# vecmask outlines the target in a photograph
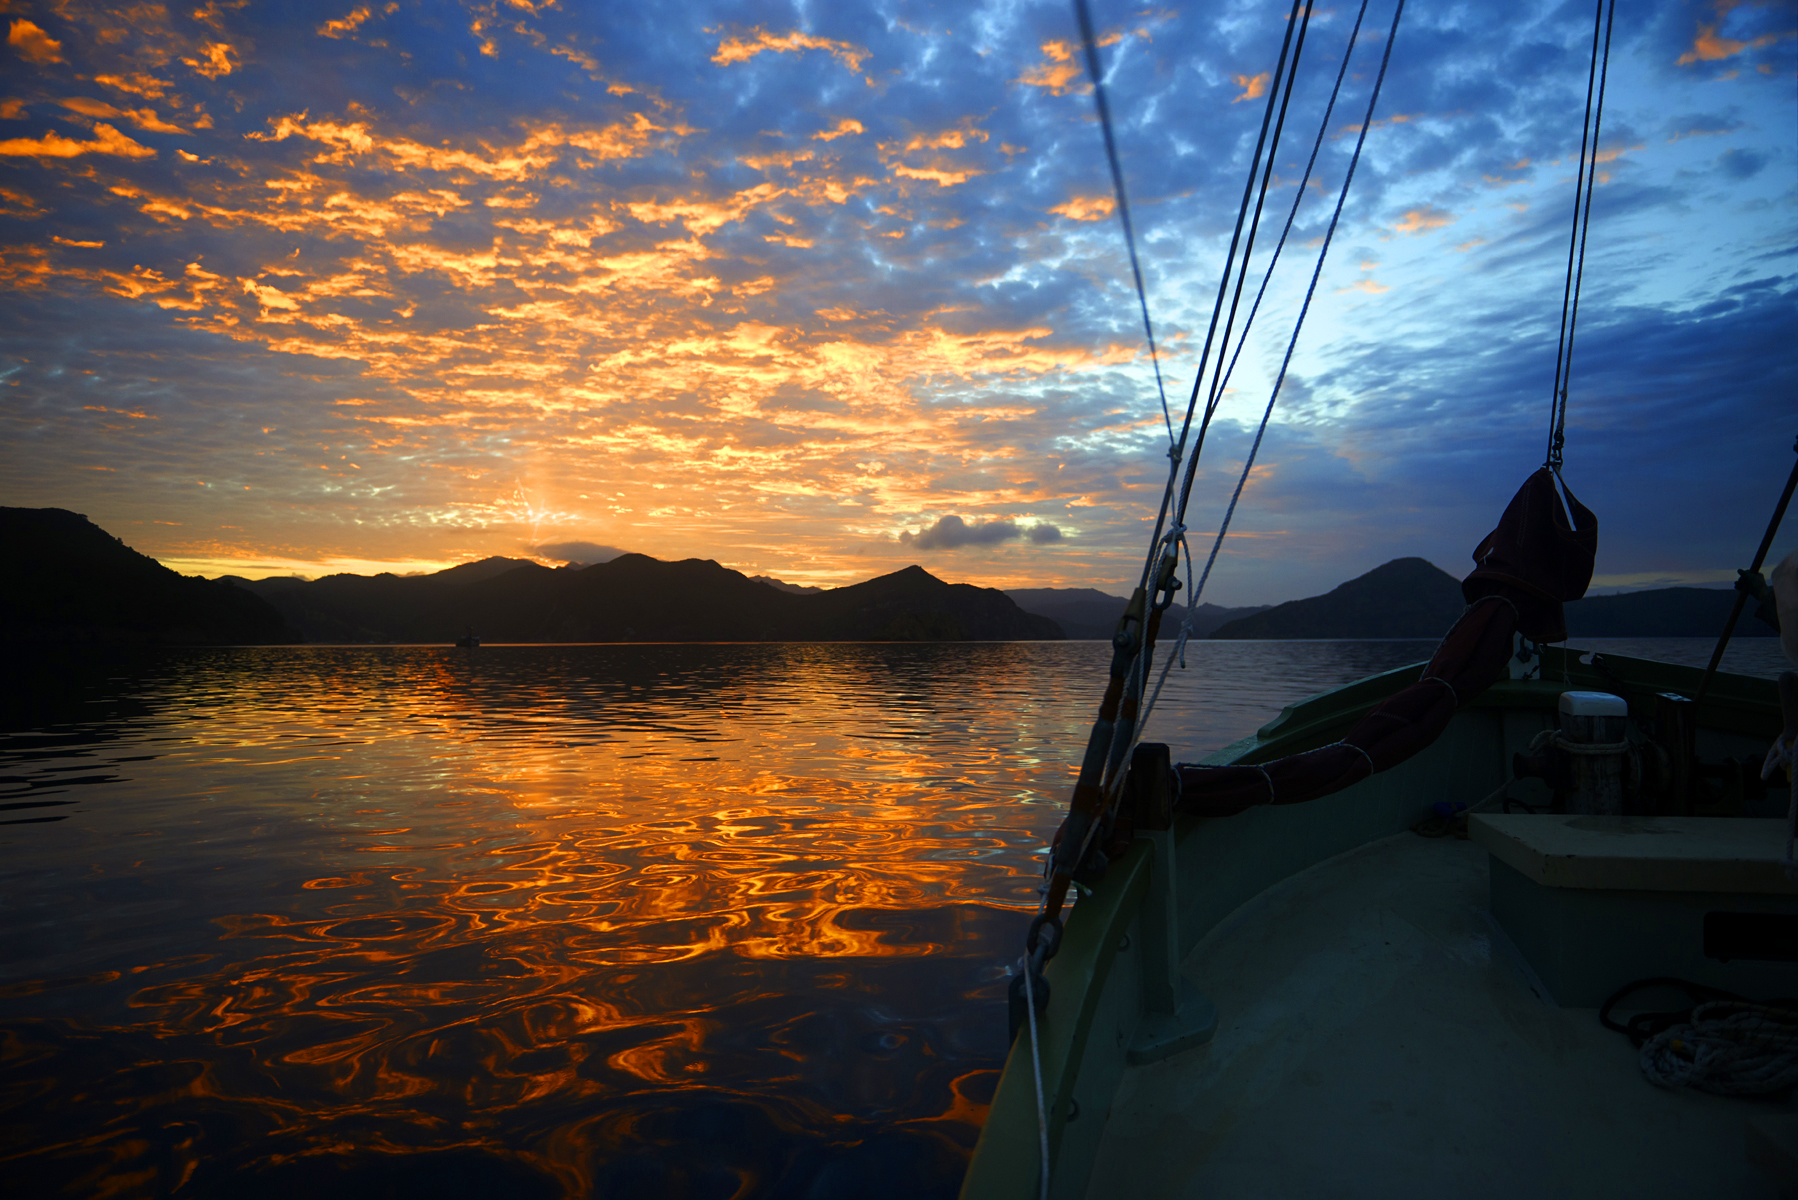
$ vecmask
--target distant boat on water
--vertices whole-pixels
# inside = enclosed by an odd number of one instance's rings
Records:
[[[472,633],[472,628],[465,635],[455,640],[455,646],[463,648],[478,648],[480,645],[480,639]]]

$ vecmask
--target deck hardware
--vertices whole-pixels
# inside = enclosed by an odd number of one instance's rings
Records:
[[[1598,691],[1565,691],[1559,697],[1559,731],[1553,743],[1563,756],[1570,785],[1567,805],[1571,812],[1594,815],[1622,815],[1625,810],[1625,777],[1632,748],[1626,736],[1628,705],[1622,697]]]

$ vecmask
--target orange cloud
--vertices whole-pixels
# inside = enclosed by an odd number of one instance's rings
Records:
[[[1264,72],[1254,75],[1233,75],[1234,82],[1245,90],[1231,100],[1232,104],[1259,98],[1265,95],[1271,78],[1271,73]]]
[[[0,141],[0,156],[11,157],[67,158],[90,154],[100,154],[134,158],[153,157],[157,151],[136,142],[113,127],[103,123],[95,123],[95,140],[85,142],[67,138],[53,132],[46,133],[39,139],[14,138]]]
[[[786,53],[814,49],[824,50],[850,70],[860,73],[863,62],[871,55],[867,49],[852,44],[814,36],[796,31],[777,36],[758,27],[748,36],[727,38],[721,41],[711,61],[722,66],[749,60],[764,52]]]
[[[555,161],[559,147],[574,147],[604,160],[634,156],[657,134],[683,135],[692,131],[683,126],[658,126],[639,112],[631,120],[598,128],[569,132],[556,125],[545,126],[516,146],[496,149],[484,146],[485,154],[428,145],[406,138],[384,137],[373,132],[368,121],[307,120],[304,112],[279,118],[270,132],[245,135],[252,140],[281,141],[298,135],[332,148],[314,161],[341,164],[360,154],[383,159],[398,169],[419,169],[448,172],[463,171],[493,179],[524,179]]]
[[[824,140],[829,141],[847,135],[864,133],[865,129],[861,122],[852,118],[843,118],[831,129],[817,132],[813,136],[813,140]]]
[[[894,174],[903,177],[935,183],[941,188],[956,186],[984,173],[976,169],[953,170],[936,168],[918,168],[896,163],[892,169]]]
[[[239,65],[234,59],[237,51],[228,44],[220,42],[208,42],[201,45],[199,54],[192,57],[185,57],[180,60],[199,74],[209,79],[215,79],[232,73]]]
[[[174,85],[144,73],[134,73],[128,77],[124,76],[105,74],[95,76],[95,82],[113,89],[154,99],[161,99]]]
[[[1408,210],[1394,227],[1397,232],[1405,234],[1415,234],[1448,226],[1456,220],[1454,215],[1438,208],[1428,205],[1419,208]]]
[[[132,110],[123,110],[105,102],[82,97],[74,97],[60,101],[61,106],[75,112],[94,118],[127,119],[139,128],[153,132],[184,134],[189,133],[185,129],[161,120],[154,110],[147,108]]]
[[[1069,41],[1052,40],[1041,44],[1044,61],[1030,68],[1014,82],[1047,89],[1053,95],[1065,95],[1074,89],[1075,80],[1085,71],[1078,59],[1076,47]],[[1100,37],[1099,46],[1109,46],[1120,41],[1123,34],[1115,32]]]
[[[1078,221],[1095,221],[1107,218],[1115,212],[1115,199],[1110,194],[1086,197],[1076,197],[1048,210],[1053,213]]]
[[[915,134],[905,145],[902,152],[910,152],[922,149],[963,148],[975,142],[983,143],[989,140],[989,136],[985,131],[969,128],[950,130],[935,134]]]
[[[52,38],[40,27],[30,20],[21,18],[12,21],[7,41],[23,59],[36,64],[47,65],[63,61],[61,54],[62,43]]]
[[[354,9],[343,17],[329,20],[320,25],[315,31],[320,36],[337,39],[352,33],[371,17],[371,10],[366,4]]]
[[[1794,35],[1797,31],[1787,30],[1764,34],[1745,40],[1721,36],[1718,31],[1724,20],[1740,5],[1736,0],[1715,0],[1714,9],[1717,19],[1708,24],[1699,22],[1691,47],[1676,60],[1676,66],[1686,66],[1701,62],[1715,62],[1722,61],[1748,50],[1762,48]]]

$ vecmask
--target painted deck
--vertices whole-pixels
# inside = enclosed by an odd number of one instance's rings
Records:
[[[1424,840],[1408,832],[1434,801],[1469,803],[1491,795],[1510,775],[1512,757],[1552,724],[1561,690],[1609,690],[1652,712],[1658,693],[1695,691],[1701,671],[1612,655],[1586,662],[1551,646],[1543,654],[1546,680],[1502,680],[1462,709],[1436,743],[1397,767],[1306,805],[1258,807],[1225,819],[1177,816],[1171,857],[1140,837],[1070,915],[1061,950],[1045,972],[1053,988],[1034,1057],[1026,1037],[1014,1044],[962,1188],[963,1200],[1035,1200],[1040,1186],[1039,1136],[1047,1133],[1053,1200],[1113,1196],[1595,1195],[1775,1195],[1748,1165],[1743,1104],[1695,1095],[1644,1096],[1632,1046],[1598,1026],[1591,1010],[1553,1007],[1530,990],[1524,966],[1493,961],[1487,852],[1466,842]],[[1215,1044],[1142,1068],[1126,1062],[1148,1023],[1143,986],[1153,935],[1148,913],[1175,909],[1176,954],[1220,1016]],[[1335,741],[1369,708],[1416,679],[1422,664],[1372,677],[1291,706],[1256,734],[1207,758],[1210,763],[1261,762]],[[1760,756],[1781,722],[1773,681],[1719,674],[1697,713],[1697,752],[1703,761]],[[1678,1173],[1645,1172],[1645,1190],[1626,1187],[1614,1136],[1647,1120],[1655,1144],[1703,1138],[1714,1177],[1685,1188]],[[1740,817],[1769,817],[1785,809],[1783,791]],[[1545,801],[1541,783],[1513,783],[1513,798]],[[1040,1065],[1046,1122],[1039,1127],[1033,1060]],[[1598,1088],[1583,1098],[1566,1084],[1584,1071]],[[1768,1135],[1757,1141],[1767,1162],[1786,1144]]]
[[[1488,916],[1488,855],[1479,845],[1402,833],[1328,860],[1271,888],[1215,926],[1185,960],[1185,972],[1217,1005],[1221,1020],[1211,1045],[1126,1072],[1114,1100],[1086,1194],[1091,1200],[1260,1197],[1775,1197],[1779,1190],[1748,1157],[1749,1120],[1792,1113],[1793,1107],[1657,1089],[1642,1078],[1629,1039],[1600,1027],[1594,1009],[1559,1008],[1539,994],[1530,973]]]

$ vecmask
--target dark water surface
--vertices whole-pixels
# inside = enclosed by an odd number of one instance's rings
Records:
[[[0,751],[0,1170],[12,1196],[946,1197],[954,1195],[1005,1054],[1004,983],[1099,691],[1109,647],[1090,643],[684,645],[225,649],[67,657],[9,665]],[[1149,734],[1192,758],[1246,735],[1298,697],[1428,655],[1424,642],[1233,642],[1196,645]],[[1617,643],[1599,648],[1702,662],[1709,643]],[[1747,643],[1731,664],[1759,674],[1779,669],[1774,647]]]

